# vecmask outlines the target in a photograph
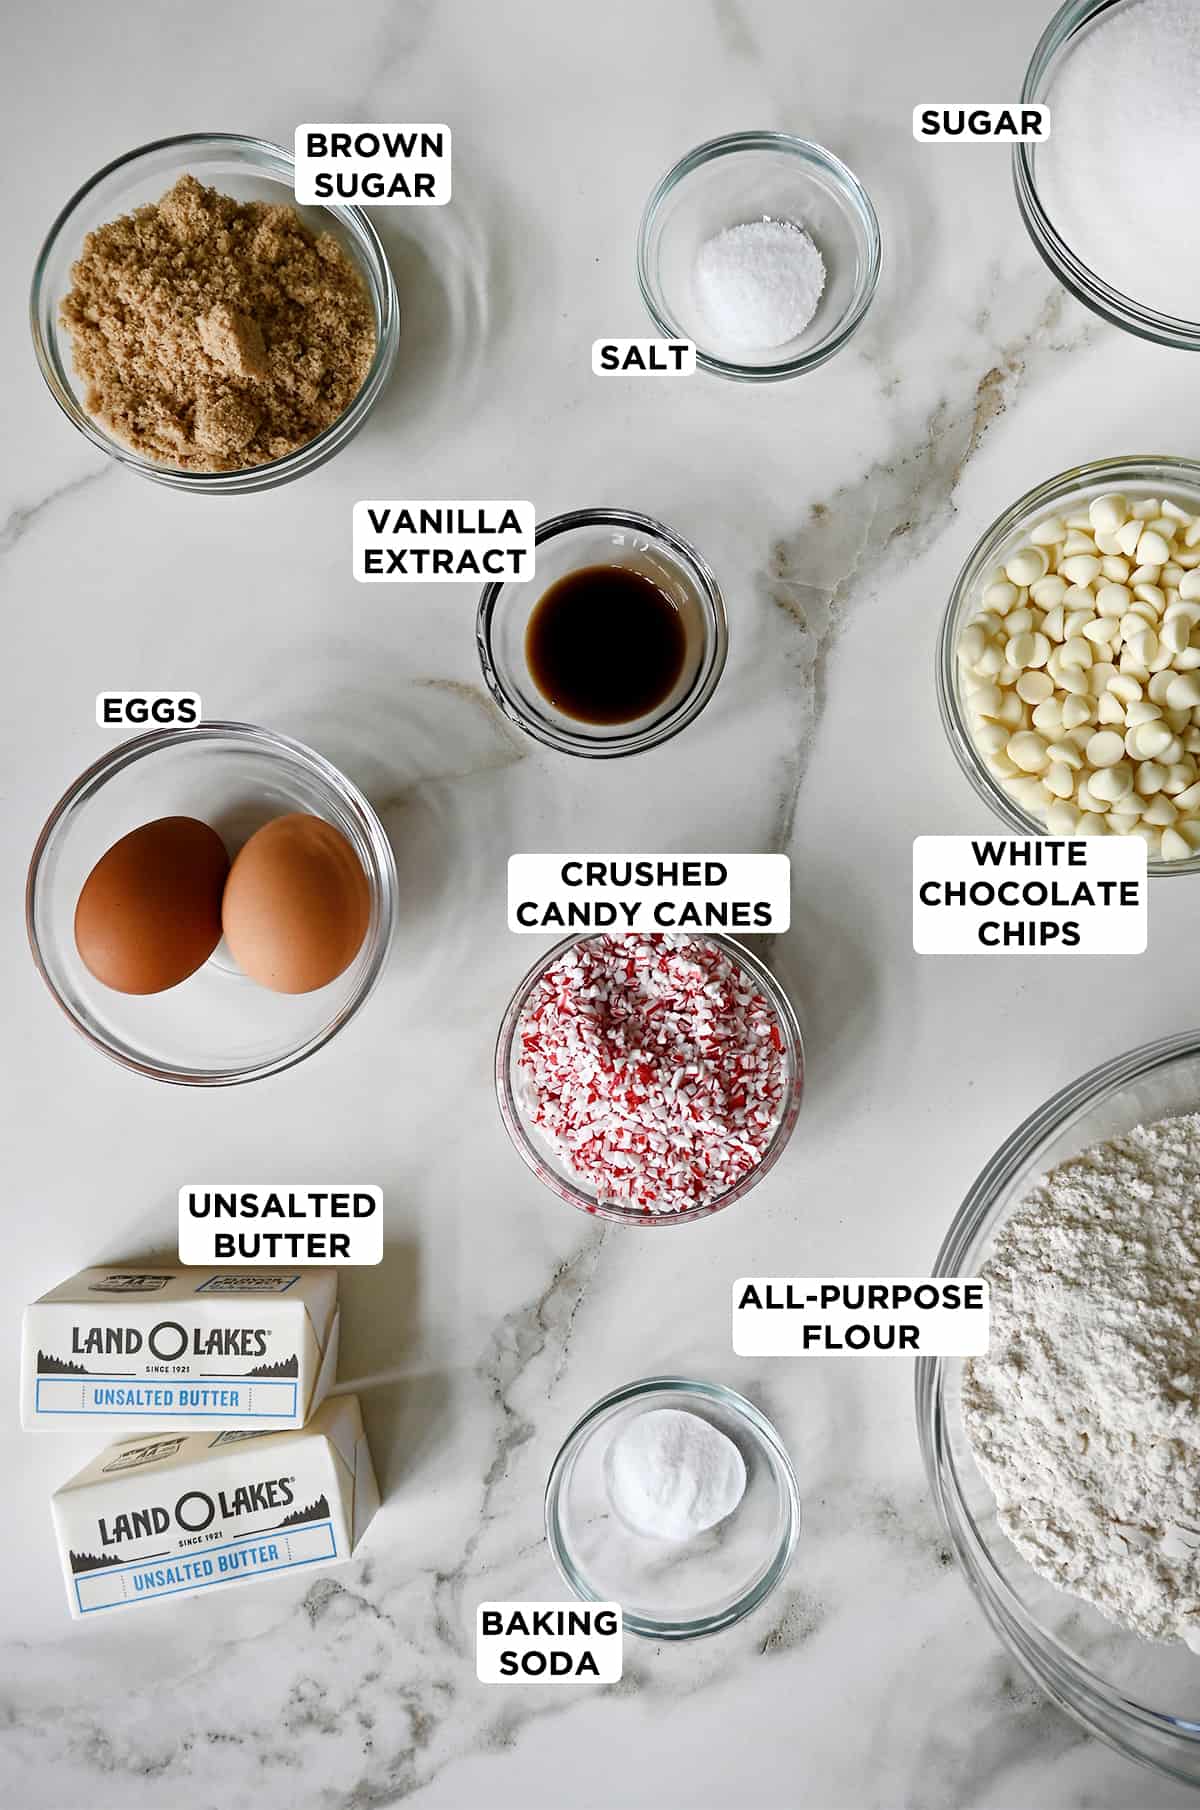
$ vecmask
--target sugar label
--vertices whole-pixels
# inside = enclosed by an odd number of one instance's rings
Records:
[[[1050,137],[1050,108],[1044,104],[983,103],[925,104],[914,106],[912,120],[913,137],[920,142],[969,143],[989,142],[1006,144],[1029,141],[1042,142]]]
[[[692,341],[648,338],[611,338],[594,340],[592,348],[592,370],[594,375],[693,375],[696,370],[696,348]]]
[[[377,206],[442,206],[451,199],[451,132],[445,124],[337,124],[300,124],[295,131],[295,196],[300,205],[355,204]]]
[[[877,1355],[979,1356],[987,1353],[990,1328],[990,1293],[987,1281],[952,1278],[783,1278],[739,1278],[732,1288],[732,1343],[738,1356]]]
[[[519,501],[451,502],[359,501],[353,509],[353,576],[362,583],[503,582],[522,582],[534,577],[536,517],[533,503]]]
[[[589,1679],[599,1683],[615,1683],[622,1677],[623,1651],[622,1607],[615,1603],[585,1603],[574,1602],[483,1602],[477,1610],[477,1676],[480,1682],[562,1682]]]
[[[348,1185],[302,1186],[291,1184],[189,1184],[179,1189],[179,1256],[184,1265],[270,1266],[285,1262],[301,1265],[373,1265],[383,1260],[382,1190],[379,1186]]]
[[[508,925],[516,934],[571,930],[612,932],[686,931],[783,932],[790,926],[790,860],[782,854],[674,855],[670,854],[584,855],[513,854],[508,863]]]
[[[1139,836],[1082,838],[925,836],[913,840],[913,948],[917,954],[1035,953],[1138,954],[1147,947],[1147,847]]]

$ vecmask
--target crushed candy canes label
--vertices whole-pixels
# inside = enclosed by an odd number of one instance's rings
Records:
[[[761,933],[786,931],[790,924],[790,860],[778,854],[667,855],[566,855],[514,854],[508,863],[508,926],[515,933],[601,930],[615,932],[712,930]]]
[[[295,129],[295,197],[300,205],[348,204],[422,206],[444,205],[451,200],[451,132],[445,124],[362,123],[302,124]]]
[[[180,1188],[178,1198],[178,1239],[180,1262],[190,1265],[273,1265],[283,1261],[304,1265],[373,1265],[383,1260],[382,1189],[375,1185],[305,1186],[278,1184],[191,1184]]]
[[[693,375],[696,370],[696,347],[692,341],[648,338],[611,338],[594,340],[592,347],[592,370],[594,375]]]
[[[360,501],[353,508],[353,576],[362,583],[522,582],[534,577],[536,520],[533,503],[522,501],[444,502]]]
[[[622,1609],[618,1603],[582,1603],[576,1602],[484,1602],[477,1610],[477,1678],[485,1684],[518,1681],[542,1682],[591,1680],[598,1683],[615,1683],[622,1677],[623,1653]]]
[[[1078,838],[923,836],[913,842],[913,948],[919,954],[1034,953],[1139,954],[1147,947],[1147,847],[1140,837],[1104,835]]]
[[[970,1357],[986,1355],[990,1330],[990,1285],[984,1280],[951,1278],[775,1278],[739,1278],[732,1288],[732,1340],[735,1353],[743,1357],[878,1354]]]

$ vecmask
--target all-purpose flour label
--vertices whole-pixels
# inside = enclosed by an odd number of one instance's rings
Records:
[[[1138,954],[1147,947],[1147,848],[1139,836],[1102,836],[1076,838],[921,836],[913,844],[913,948],[917,954],[1020,953]]]
[[[852,1278],[758,1277],[737,1279],[732,1289],[732,1336],[735,1353],[745,1357],[874,1354],[954,1356],[980,1356],[988,1350],[990,1319],[988,1283],[954,1278]]]

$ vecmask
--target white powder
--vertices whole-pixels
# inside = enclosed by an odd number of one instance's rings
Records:
[[[962,1404],[964,1426],[1008,1537],[1039,1574],[1150,1640],[1182,1639],[1200,1652],[1200,1113],[1152,1123],[1087,1151],[1044,1176],[1003,1226],[982,1272],[992,1283],[992,1340],[989,1355],[965,1365]]]
[[[1200,9],[1194,0],[1137,0],[1104,16],[1069,53],[1049,92],[1051,137],[1035,156],[1039,194],[1052,223],[1078,258],[1111,287],[1157,311],[1193,321],[1200,316],[1200,236],[1195,229],[1196,196],[1200,191]]]
[[[746,1469],[740,1451],[726,1435],[698,1415],[675,1409],[650,1409],[631,1418],[614,1439],[606,1455],[606,1476],[611,1504],[622,1521],[638,1534],[666,1541],[683,1542],[723,1521],[738,1507],[746,1486]]]
[[[722,342],[752,351],[781,347],[801,334],[813,318],[826,281],[823,257],[808,233],[793,222],[764,219],[728,228],[708,239],[697,254],[694,277],[697,299],[713,333]]]

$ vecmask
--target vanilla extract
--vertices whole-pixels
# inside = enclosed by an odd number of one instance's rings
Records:
[[[575,720],[599,726],[623,724],[650,714],[670,697],[682,676],[687,652],[687,637],[683,619],[673,600],[648,577],[630,567],[597,564],[570,572],[551,585],[535,605],[525,633],[525,659],[538,690],[556,709]]]

